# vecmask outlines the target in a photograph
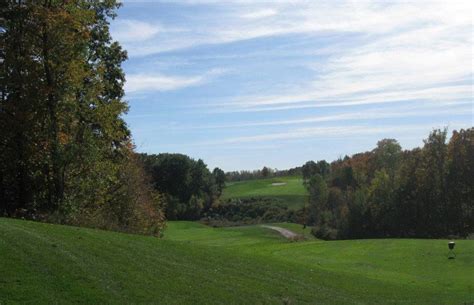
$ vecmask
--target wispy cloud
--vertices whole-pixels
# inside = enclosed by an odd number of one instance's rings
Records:
[[[331,58],[323,64],[319,62],[315,70],[315,76],[313,81],[303,88],[299,87],[292,92],[287,90],[268,95],[237,97],[220,104],[230,111],[265,111],[334,106],[343,106],[415,100],[430,100],[435,101],[468,98],[472,98],[472,85],[464,85],[472,80],[472,39],[470,35],[471,27],[466,25],[462,27],[446,28],[438,26],[417,29],[376,39],[365,45],[346,49],[337,57]]]
[[[144,41],[150,39],[154,36],[160,32],[160,26],[156,24],[152,24],[135,20],[128,20],[117,20],[114,24],[114,38],[125,44],[140,41]]]
[[[333,114],[300,117],[292,119],[259,121],[242,121],[237,123],[225,124],[209,124],[199,125],[195,124],[191,125],[184,124],[160,126],[159,129],[178,130],[219,129],[238,129],[250,127],[281,126],[311,124],[315,123],[336,122],[340,123],[352,121],[365,121],[396,118],[430,117],[443,116],[472,115],[471,107],[472,101],[456,102],[446,102],[430,105],[423,104],[419,105],[416,104],[402,107],[396,107],[356,110]],[[137,116],[129,116],[134,118],[153,117],[157,115],[151,114]]]
[[[413,132],[418,131],[425,132],[433,128],[444,128],[446,125],[435,126],[426,124],[421,124],[400,126],[396,125],[376,127],[365,124],[358,125],[340,126],[316,127],[295,128],[284,132],[274,132],[256,135],[235,137],[224,139],[220,141],[216,141],[200,143],[194,145],[221,145],[230,144],[253,143],[270,143],[283,141],[313,138],[344,138],[348,136],[356,136],[379,135],[388,133],[392,133],[400,134],[406,132]],[[465,127],[465,124],[461,122],[450,123],[448,127],[453,128]]]
[[[314,63],[314,79],[306,86],[265,95],[235,97],[230,101],[219,103],[220,111],[268,111],[332,106],[345,106],[421,99],[425,100],[456,99],[472,96],[472,86],[454,86],[453,82],[469,81],[472,77],[472,4],[468,1],[456,1],[456,4],[436,1],[411,3],[404,2],[382,3],[369,1],[353,2],[316,2],[298,1],[290,3],[282,1],[269,4],[233,1],[222,4],[210,1],[219,8],[220,15],[212,22],[202,22],[179,27],[133,20],[118,21],[114,29],[115,37],[123,42],[132,56],[140,56],[198,46],[204,44],[219,44],[254,38],[279,35],[329,32],[340,33],[354,32],[363,34],[366,39],[359,44],[346,47],[333,53],[326,62]],[[171,90],[202,83],[208,76],[184,77],[169,77],[161,75],[131,75],[127,86],[129,92],[140,90]],[[198,2],[180,2],[185,5]],[[321,48],[332,48],[329,44]]]
[[[125,91],[128,93],[159,91],[165,91],[176,90],[188,87],[201,85],[210,81],[221,74],[225,73],[225,71],[221,69],[214,69],[203,74],[192,76],[174,76],[159,74],[128,74],[125,86]]]
[[[317,116],[305,117],[296,119],[280,120],[261,122],[243,122],[235,124],[225,125],[192,126],[195,128],[214,129],[231,128],[255,127],[268,126],[274,126],[293,125],[314,123],[329,122],[338,121],[336,122],[377,120],[391,118],[425,117],[429,117],[443,115],[466,115],[473,114],[465,107],[466,105],[470,106],[471,102],[455,102],[432,109],[424,105],[421,107],[408,107],[396,109],[382,109],[362,110],[338,114]],[[464,106],[461,108],[455,106]]]
[[[253,11],[246,13],[242,14],[241,16],[242,18],[251,19],[256,19],[265,18],[277,15],[278,14],[277,10],[273,9],[260,9],[262,10]]]
[[[333,32],[347,32],[371,34],[388,33],[402,27],[418,27],[434,23],[444,25],[463,25],[470,24],[471,20],[470,13],[472,6],[469,1],[458,1],[454,4],[446,2],[436,1],[410,3],[405,2],[383,3],[371,1],[326,1],[309,2],[302,0],[301,1],[251,2],[232,1],[218,2],[209,2],[219,8],[218,13],[210,11],[208,19],[200,19],[200,24],[190,24],[177,30],[175,26],[132,20],[120,22],[113,29],[114,37],[119,40],[125,38],[123,42],[130,50],[131,56],[141,56],[196,46],[204,44],[217,44],[268,36],[295,34]],[[146,45],[139,48],[135,45],[129,44],[126,38],[149,40]],[[181,1],[180,5],[203,3]],[[278,18],[265,18],[278,15]]]
[[[462,128],[472,123],[473,90],[472,63],[472,14],[474,3],[460,0],[454,2],[440,1],[316,1],[186,0],[178,1],[146,0],[125,0],[124,12],[130,2],[130,14],[113,22],[112,33],[129,53],[126,90],[134,111],[127,118],[144,138],[161,131],[160,142],[153,147],[172,143],[179,148],[184,143],[204,152],[207,145],[231,146],[284,143],[290,140],[297,140],[309,146],[322,138],[325,143],[341,136],[359,136],[372,139],[387,136],[417,133],[418,144],[432,127],[441,127],[457,121]],[[169,118],[145,119],[153,116],[137,97],[150,97],[149,92],[179,90],[192,87],[192,93],[171,94],[167,102],[159,105],[171,113]],[[213,82],[224,71],[232,71],[232,74]],[[311,156],[301,154],[301,163]],[[397,121],[402,125],[386,126]],[[281,145],[289,152],[292,147]],[[200,142],[210,138],[216,141]],[[210,148],[207,157],[213,154]],[[202,86],[209,83],[214,87]]]
[[[317,108],[359,106],[363,105],[394,104],[404,102],[423,102],[425,107],[427,102],[434,106],[439,105],[450,105],[459,101],[468,100],[469,104],[472,100],[473,89],[471,85],[438,85],[434,83],[432,88],[422,89],[413,88],[395,89],[383,91],[379,90],[364,92],[353,91],[344,93],[341,87],[341,94],[328,95],[324,96],[322,91],[313,93],[301,94],[287,94],[263,96],[244,96],[235,98],[222,102],[209,103],[205,105],[199,105],[195,107],[205,108],[207,112],[212,113],[266,112],[281,111]],[[305,91],[312,91],[311,87],[302,90]]]

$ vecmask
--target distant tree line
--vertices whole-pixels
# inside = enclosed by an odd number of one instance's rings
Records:
[[[249,180],[253,180],[267,178],[289,176],[296,176],[296,175],[300,176],[302,172],[302,167],[297,167],[285,170],[274,169],[264,166],[262,169],[249,171],[250,170],[235,171],[231,171],[226,173],[226,177],[227,181],[231,182]]]
[[[201,160],[195,160],[185,155],[179,154],[169,154],[165,153],[156,155],[152,154],[141,154],[140,157],[144,165],[146,170],[152,179],[152,183],[156,191],[162,193],[166,199],[166,217],[170,220],[196,220],[201,218],[218,200],[225,186],[226,177],[224,172],[220,168],[215,168],[211,173],[205,163]]]
[[[346,238],[391,237],[443,237],[451,235],[465,236],[474,232],[474,128],[453,132],[448,143],[447,138],[447,130],[434,130],[424,142],[424,147],[404,151],[395,139],[386,139],[379,141],[376,148],[369,152],[361,153],[335,161],[330,164],[324,161],[315,162],[309,161],[302,168],[305,183],[310,195],[309,203],[305,209],[305,223],[314,226],[313,232],[316,236],[327,239]]]
[[[20,217],[158,235],[164,223],[161,195],[152,189],[134,152],[130,132],[121,116],[127,111],[128,106],[123,100],[123,84],[125,80],[121,64],[127,57],[126,53],[117,42],[112,41],[109,31],[109,23],[119,5],[116,0],[36,1],[2,1],[0,12],[0,216]]]

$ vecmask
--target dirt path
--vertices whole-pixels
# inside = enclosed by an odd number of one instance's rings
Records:
[[[287,229],[286,229],[279,227],[267,225],[262,225],[262,227],[270,229],[277,231],[283,236],[289,239],[293,240],[301,238],[301,235],[295,233]]]

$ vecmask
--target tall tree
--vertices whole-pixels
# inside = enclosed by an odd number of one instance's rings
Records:
[[[117,42],[113,42],[109,33],[109,22],[120,5],[116,0],[53,0],[37,1],[19,0],[5,2],[0,15],[1,51],[0,88],[1,92],[0,109],[0,148],[2,152],[0,159],[0,195],[3,199],[1,210],[4,214],[33,216],[62,215],[64,221],[74,221],[88,214],[97,214],[104,205],[129,199],[130,193],[118,192],[124,182],[122,170],[130,163],[133,149],[128,128],[121,117],[129,108],[123,99],[124,75],[121,66],[127,55]]]
[[[417,173],[418,179],[417,185],[421,194],[422,212],[419,220],[423,227],[424,234],[431,236],[440,236],[447,233],[448,229],[448,223],[445,216],[448,211],[448,204],[446,194],[446,176],[447,146],[446,144],[447,130],[433,130],[424,142],[424,146],[422,150],[422,161]]]
[[[164,194],[168,197],[166,211],[168,219],[186,219],[190,220],[199,219],[203,211],[207,211],[212,205],[219,195],[216,185],[216,181],[213,175],[202,160],[195,160],[185,155],[179,154],[169,154],[149,155],[143,154],[141,156],[146,165],[146,170],[151,174],[153,184],[156,190]]]
[[[380,233],[380,236],[386,236],[391,232],[391,228],[397,224],[394,223],[392,204],[393,206],[393,185],[391,182],[389,174],[383,169],[376,172],[374,179],[372,179],[368,192],[369,192],[369,203],[370,215],[372,216],[371,231]]]
[[[454,131],[448,145],[447,158],[447,193],[449,205],[446,215],[447,224],[449,233],[466,235],[474,231],[474,189],[473,185],[474,177],[474,127],[466,130],[462,129],[458,132]]]
[[[217,167],[213,169],[212,175],[213,175],[219,197],[221,195],[224,188],[225,188],[226,176],[223,170]]]
[[[329,195],[329,191],[326,183],[320,174],[316,174],[310,179],[306,186],[308,190],[309,194],[309,205],[308,209],[309,223],[317,224],[321,217],[323,211],[327,210],[327,204]]]
[[[399,143],[394,139],[383,139],[377,143],[377,147],[374,149],[375,161],[378,169],[383,169],[387,172],[391,179],[394,179],[395,173],[398,167],[401,155],[401,147]]]

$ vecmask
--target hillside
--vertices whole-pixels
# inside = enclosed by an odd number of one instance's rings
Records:
[[[474,285],[471,272],[474,268],[474,241],[457,241],[457,256],[456,260],[447,260],[446,240],[362,240],[327,242],[313,241],[290,243],[274,231],[256,226],[216,229],[189,222],[169,222],[164,239],[72,227],[0,218],[0,304],[30,303],[39,304],[72,303],[81,304],[149,303],[158,304],[391,304],[462,304],[473,301]]]
[[[222,196],[223,199],[235,199],[239,198],[262,197],[273,198],[276,202],[280,202],[292,209],[302,208],[307,198],[307,192],[303,185],[302,177],[290,176],[285,177],[279,177],[264,179],[260,179],[232,182],[227,183]]]

